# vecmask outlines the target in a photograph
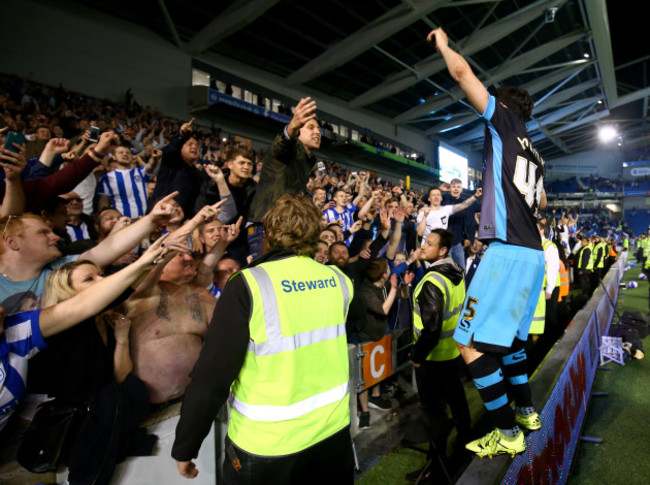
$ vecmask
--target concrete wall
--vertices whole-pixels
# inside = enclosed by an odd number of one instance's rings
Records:
[[[180,118],[187,118],[187,87],[191,82],[191,57],[175,46],[143,28],[87,8],[82,5],[65,2],[38,3],[31,0],[4,0],[0,21],[0,42],[3,47],[1,56],[0,69],[4,74],[13,74],[42,83],[55,86],[62,82],[65,88],[95,97],[115,99],[122,98],[129,87],[140,104],[159,108],[167,115]]]

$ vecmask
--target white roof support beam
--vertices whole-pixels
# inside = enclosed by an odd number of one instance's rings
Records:
[[[158,0],[158,3],[165,19],[165,21],[173,36],[176,44],[178,47],[182,48],[182,41],[181,41],[174,23],[164,2],[164,0]]]
[[[563,142],[557,137],[553,136],[545,127],[539,125],[539,131],[544,134],[546,138],[554,144],[561,150],[565,153],[569,154],[573,151]]]
[[[545,76],[538,78],[522,87],[524,87],[529,93],[532,96],[552,85],[570,78],[580,72],[585,66],[566,68],[557,72],[553,72]],[[442,123],[427,131],[425,135],[431,135],[448,131],[460,127],[477,119],[476,113],[472,110],[466,115],[455,116],[452,120]]]
[[[589,108],[603,98],[599,97],[588,98],[571,103],[537,120],[533,120],[527,124],[527,131],[530,133],[536,131],[541,126],[545,126],[549,124],[557,122],[581,110]]]
[[[576,32],[553,40],[527,52],[495,68],[488,73],[488,78],[484,80],[484,84],[487,86],[497,83],[513,75],[518,74],[527,67],[533,65],[560,50],[575,42],[583,36],[584,32]],[[414,118],[416,118],[443,108],[453,103],[458,100],[466,98],[460,87],[456,86],[450,92],[451,95],[440,96],[424,103],[418,105],[394,118],[395,123],[402,123]]]
[[[412,0],[407,3],[402,3],[371,22],[358,31],[340,41],[287,77],[287,84],[294,86],[305,83],[346,63],[372,47],[376,44],[407,27],[432,11],[450,2],[452,0]]]
[[[608,19],[606,0],[590,0],[584,1],[586,12],[591,30],[592,38],[596,54],[600,68],[600,73],[608,106],[615,105],[618,97],[617,93],[615,72]]]
[[[542,120],[529,122],[527,125],[528,132],[530,133],[537,129],[539,125],[546,125],[560,120],[594,103],[594,99],[589,99],[587,100],[582,100],[555,111],[543,119]],[[450,143],[455,144],[465,143],[482,136],[484,130],[484,126],[479,126],[451,140]]]
[[[532,113],[541,113],[550,109],[592,88],[597,87],[601,82],[597,79],[593,79],[588,81],[564,90],[556,93],[550,96],[540,103],[536,104]]]
[[[597,121],[605,117],[610,115],[610,110],[603,110],[605,111],[598,112],[591,115],[569,123],[557,128],[552,130],[551,132],[554,136],[571,130],[579,127],[583,125],[592,123]]]
[[[640,100],[650,95],[650,88],[645,88],[634,92],[633,92],[617,98],[616,102],[610,105],[610,107],[618,107],[635,101]]]
[[[497,21],[461,40],[456,43],[462,46],[461,53],[467,57],[504,38],[513,32],[544,14],[546,9],[553,6],[561,6],[567,0],[540,0],[519,10],[515,13]],[[386,81],[362,94],[350,102],[350,108],[356,108],[365,106],[404,90],[429,76],[446,69],[445,61],[436,53],[414,65],[416,74],[409,68],[389,76]]]
[[[252,22],[264,13],[278,2],[278,0],[240,0],[232,5],[227,9],[222,14],[215,18],[191,39],[187,46],[187,51],[193,54],[199,54]]]

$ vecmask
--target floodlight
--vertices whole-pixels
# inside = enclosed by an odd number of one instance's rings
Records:
[[[615,139],[618,135],[617,130],[613,126],[609,125],[601,126],[598,133],[599,138],[601,142],[606,143],[610,142]]]

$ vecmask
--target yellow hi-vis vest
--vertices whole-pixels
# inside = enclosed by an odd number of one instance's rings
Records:
[[[465,285],[462,279],[458,285],[454,285],[449,279],[441,274],[434,271],[428,271],[416,287],[413,296],[414,342],[417,342],[423,326],[419,304],[417,299],[425,283],[429,282],[438,288],[444,296],[443,320],[440,338],[437,345],[427,356],[426,360],[435,361],[446,361],[458,357],[460,353],[454,340],[453,336],[463,305],[465,298]]]
[[[647,260],[650,256],[650,246],[646,245],[643,249],[643,258]]]
[[[540,293],[534,316],[530,326],[529,333],[535,335],[540,335],[544,333],[545,325],[545,311],[546,307],[545,288],[545,284]]]
[[[237,446],[250,453],[263,456],[281,456],[296,453],[324,440],[349,424],[349,364],[345,324],[353,289],[352,281],[335,267],[323,265],[305,256],[295,256],[275,261],[271,261],[240,271],[251,295],[252,307],[249,323],[250,339],[244,362],[239,374],[232,386],[229,402],[231,408],[228,435]]]
[[[547,266],[545,263],[545,270],[542,288],[538,300],[534,316],[529,331],[530,334],[543,334],[545,326],[546,293],[547,277],[546,270]],[[546,237],[542,241],[543,250],[545,251],[552,245],[556,245]],[[560,288],[561,284],[560,273],[559,271],[556,280],[556,287]]]
[[[590,255],[589,260],[585,269],[587,271],[592,271],[594,262],[594,250],[593,246],[590,242],[588,245],[583,247],[579,253],[578,264],[578,268],[581,269],[582,267],[582,263],[585,249],[590,249]]]

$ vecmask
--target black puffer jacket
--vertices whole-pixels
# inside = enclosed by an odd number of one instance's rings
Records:
[[[426,282],[417,298],[418,303],[420,307],[420,311],[423,327],[420,336],[413,349],[411,359],[415,363],[421,363],[425,361],[427,356],[438,343],[442,328],[445,303],[443,294],[433,283]],[[450,257],[446,257],[433,263],[428,269],[425,275],[430,272],[434,271],[448,278],[454,285],[463,284],[464,272],[462,268]]]

